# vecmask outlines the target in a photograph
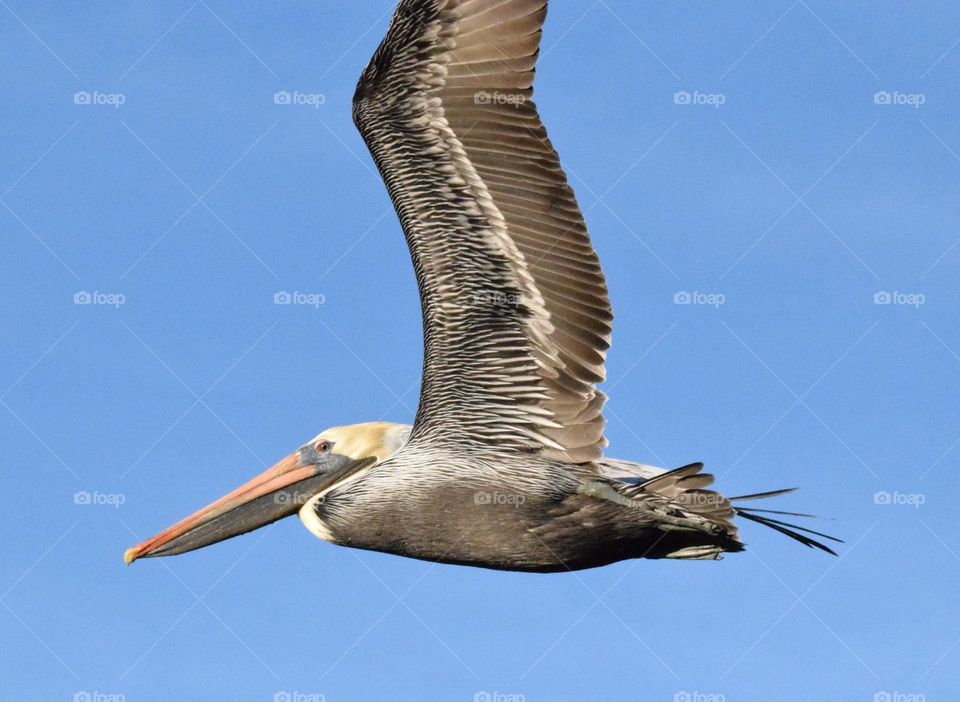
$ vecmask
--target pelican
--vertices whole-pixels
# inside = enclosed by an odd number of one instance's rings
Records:
[[[605,279],[574,195],[532,100],[532,87],[548,0],[400,0],[386,36],[360,78],[353,102],[354,120],[380,171],[403,227],[418,281],[423,316],[424,358],[419,406],[413,426],[378,422],[328,429],[315,436],[259,476],[125,553],[125,561],[184,553],[242,534],[296,513],[315,536],[335,544],[437,562],[525,572],[560,572],[596,567],[632,558],[719,559],[723,553],[743,551],[735,517],[762,523],[807,546],[835,553],[816,537],[836,539],[782,520],[786,512],[745,508],[741,502],[783,494],[784,489],[729,499],[708,488],[714,481],[699,462],[671,470],[605,457],[602,380],[613,318]]]

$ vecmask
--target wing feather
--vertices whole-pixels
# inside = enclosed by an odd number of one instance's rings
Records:
[[[575,462],[593,462],[603,454],[603,394],[594,386],[603,379],[612,319],[606,284],[579,207],[531,98],[547,0],[401,0],[386,36],[360,80],[354,102],[354,118],[382,174],[403,226],[419,282],[424,318],[424,378],[420,404],[411,440],[475,443],[505,451],[539,452],[550,458]]]

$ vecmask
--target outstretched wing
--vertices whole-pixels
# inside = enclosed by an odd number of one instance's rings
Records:
[[[354,118],[382,174],[401,220],[418,278],[424,322],[425,355],[421,396],[412,441],[482,443],[486,450],[537,452],[561,460],[584,463],[600,458],[604,444],[602,407],[606,398],[594,385],[604,378],[605,353],[609,347],[612,317],[605,280],[574,196],[532,100],[532,88],[547,0],[401,0],[386,37],[360,80],[354,100]]]

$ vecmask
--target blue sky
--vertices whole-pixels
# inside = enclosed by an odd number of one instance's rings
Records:
[[[80,8],[47,1],[1,0],[0,131],[0,326],[0,443],[4,448],[4,537],[0,542],[0,697],[23,700],[501,700],[937,700],[954,696],[960,659],[960,527],[955,515],[960,432],[960,245],[960,5],[947,1],[554,2],[546,30],[537,101],[576,189],[608,276],[618,322],[608,368],[610,454],[670,466],[703,459],[729,494],[800,484],[804,489],[776,504],[831,517],[819,526],[847,540],[834,560],[757,527],[742,529],[751,550],[717,563],[628,562],[589,572],[546,577],[437,566],[317,542],[295,519],[193,554],[123,566],[122,550],[237,485],[327,426],[377,419],[411,421],[416,405],[422,344],[416,287],[399,226],[349,115],[353,85],[385,29],[392,1],[89,3]],[[306,105],[274,105],[276,91],[300,92]],[[279,291],[319,304],[275,305]]]

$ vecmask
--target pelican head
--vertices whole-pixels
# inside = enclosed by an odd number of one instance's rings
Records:
[[[212,503],[125,552],[124,559],[128,565],[138,558],[175,555],[197,549],[256,529],[297,513],[306,502],[341,480],[385,460],[405,443],[409,435],[410,426],[379,422],[332,428],[322,432],[261,474]]]

